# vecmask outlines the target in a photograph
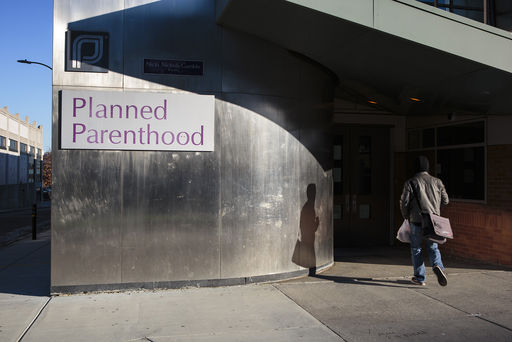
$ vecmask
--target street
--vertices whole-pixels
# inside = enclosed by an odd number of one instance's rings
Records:
[[[0,245],[5,245],[15,240],[24,235],[31,234],[32,218],[32,208],[21,208],[23,209],[4,210],[0,212]],[[51,215],[51,209],[50,202],[43,202],[38,204],[37,211],[37,226],[39,231],[47,229],[49,226]]]

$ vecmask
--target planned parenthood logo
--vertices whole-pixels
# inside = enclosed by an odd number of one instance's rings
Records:
[[[66,57],[65,70],[68,71],[91,72],[107,72],[109,65],[109,33],[103,32],[67,31],[66,35]]]

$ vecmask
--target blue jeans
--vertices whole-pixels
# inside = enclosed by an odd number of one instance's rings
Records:
[[[410,223],[411,233],[410,240],[411,238],[411,252],[412,260],[414,271],[414,276],[420,281],[425,281],[425,266],[422,255],[422,251],[423,231],[420,225]],[[438,244],[427,239],[425,239],[426,247],[427,245],[431,265],[432,267],[437,266],[444,270],[440,252],[438,248]]]

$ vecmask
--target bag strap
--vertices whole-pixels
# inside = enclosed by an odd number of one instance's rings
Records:
[[[420,209],[420,212],[423,212],[423,210],[419,200],[416,194],[415,188],[414,188],[412,180],[409,183],[410,187],[411,186],[413,194],[413,197],[417,198],[416,199],[417,204],[419,209]]]

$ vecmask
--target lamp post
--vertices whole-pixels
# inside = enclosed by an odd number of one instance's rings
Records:
[[[34,180],[34,195],[35,202],[33,203],[32,210],[32,240],[36,240],[37,236],[36,232],[37,224],[37,196],[36,185],[37,185],[36,181],[37,171],[36,162],[40,162],[39,161],[36,157],[34,160],[34,172],[33,176]],[[26,59],[22,60],[17,60],[18,63],[29,64],[36,64],[41,65],[48,68],[48,69],[53,70],[51,69],[53,68],[46,64],[34,61],[30,61]],[[42,198],[42,179],[41,178],[40,194]],[[42,178],[42,176],[42,169],[40,166],[40,174]],[[37,151],[34,151],[34,155],[35,153]]]
[[[46,67],[50,69],[51,71],[52,69],[53,68],[43,63],[32,61],[30,61],[26,59],[22,60],[17,60],[17,62],[27,64],[38,64]]]
[[[20,60],[22,59],[16,61],[19,63],[28,64],[36,64],[41,65],[51,70],[53,68],[46,64],[34,61],[31,61],[26,59]],[[35,184],[36,186],[36,161],[38,162],[40,161],[36,158],[34,158],[34,191],[37,195]],[[42,185],[41,186],[40,200],[43,200],[42,189]],[[42,178],[42,169],[40,166],[40,174]],[[34,153],[36,155],[35,150]],[[41,179],[41,185],[42,183],[42,181]],[[37,196],[38,195],[34,196],[37,197]]]
[[[48,68],[48,69],[53,70],[51,69],[53,68],[46,64],[34,61],[30,61],[26,59],[20,60],[22,59],[16,61],[19,63],[28,64],[36,64],[41,65]],[[36,161],[40,161],[36,158],[35,157],[34,166],[34,191],[37,195],[36,188],[36,167],[35,165]],[[42,187],[41,185],[41,191],[40,198],[42,201]],[[42,170],[40,167],[41,171],[40,170],[42,176]],[[34,196],[37,197],[37,196],[38,195]]]

